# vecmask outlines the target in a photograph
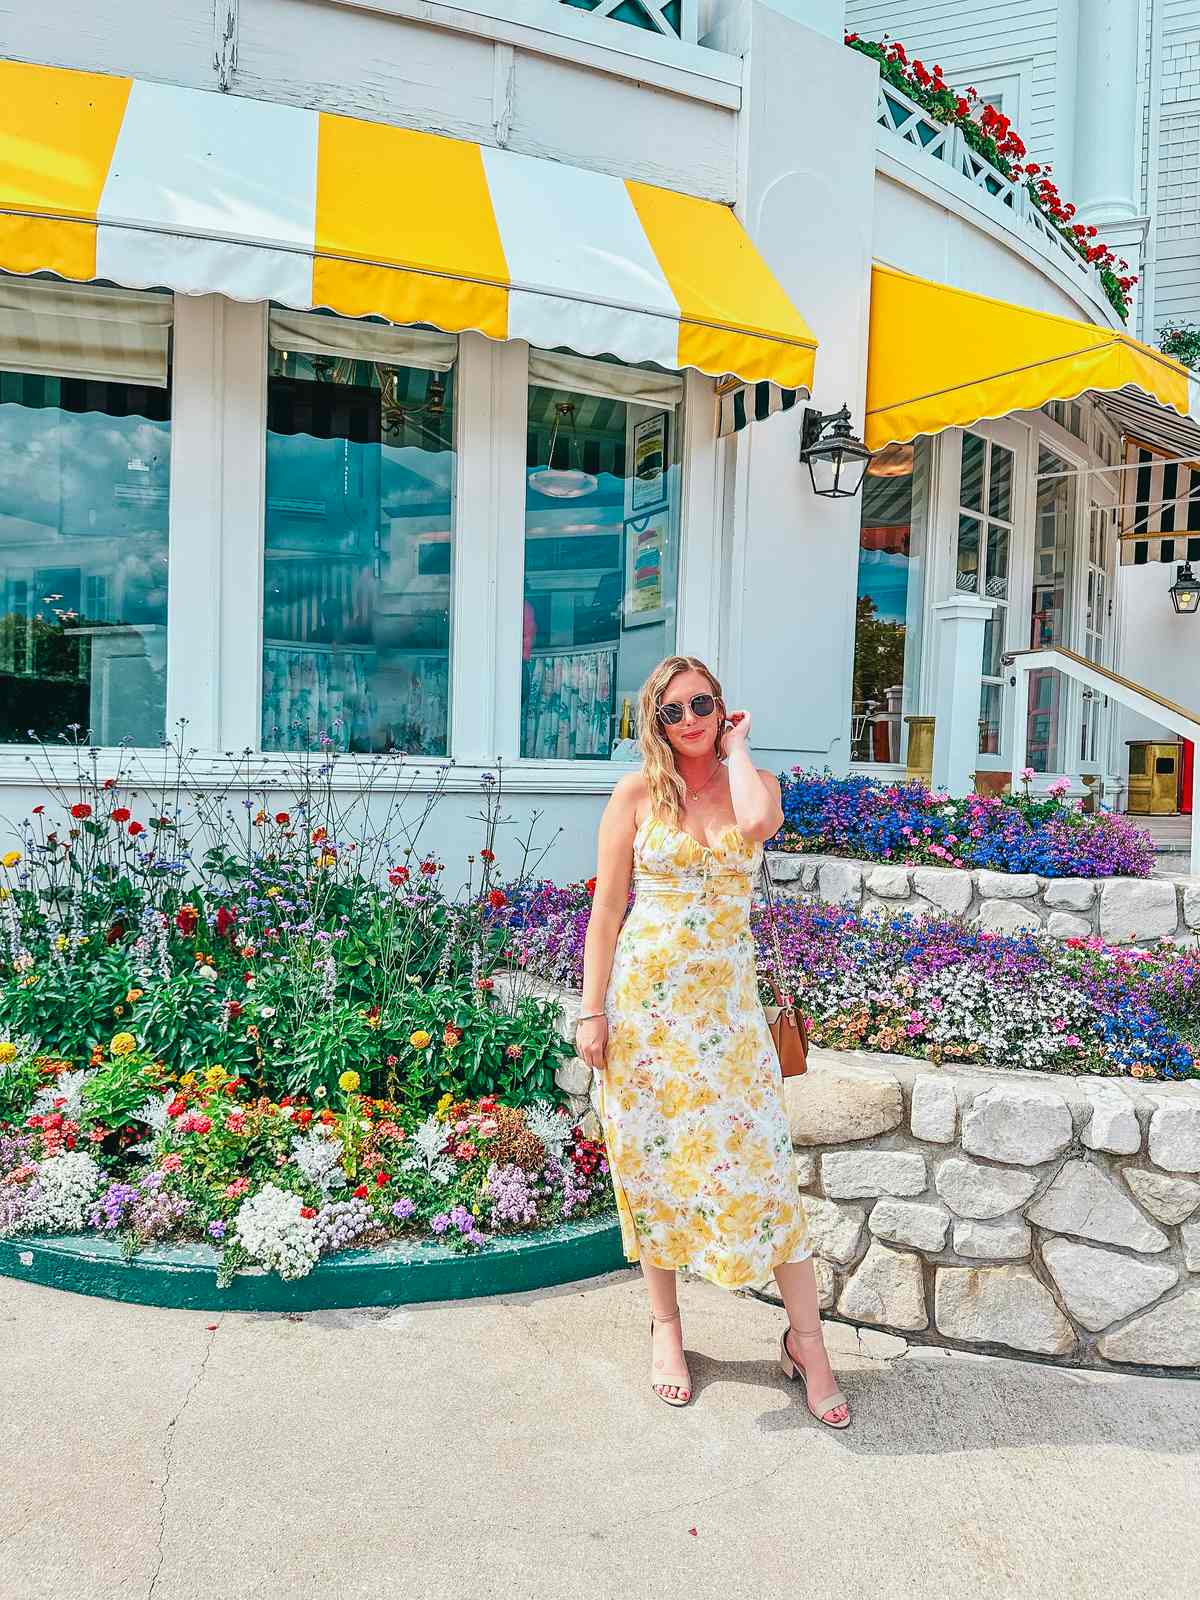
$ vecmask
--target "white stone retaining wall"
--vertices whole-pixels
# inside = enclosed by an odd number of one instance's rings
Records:
[[[933,1065],[902,1057],[812,1049],[808,1074],[785,1082],[784,1092],[824,1311],[854,1324],[874,1326],[916,1341],[1001,1353],[1021,1352],[1075,1367],[1166,1369],[1200,1375],[1200,1083],[1156,1083]],[[588,1105],[591,1072],[577,1057],[560,1068],[558,1080],[590,1137],[600,1136],[599,1121]],[[564,1034],[571,1035],[580,995],[513,976],[502,983],[561,1001]]]
[[[785,896],[847,906],[858,911],[902,911],[917,916],[951,914],[990,931],[1005,933],[1040,931],[1061,939],[1098,934],[1110,943],[1151,943],[1167,937],[1188,946],[1200,943],[1200,878],[1159,879],[1111,878],[1107,879],[1047,878],[1029,874],[884,864],[825,855],[769,852],[767,858],[772,881]]]

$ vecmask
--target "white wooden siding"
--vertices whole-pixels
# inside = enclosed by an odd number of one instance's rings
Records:
[[[1047,0],[969,0],[952,7],[941,0],[847,0],[846,28],[874,41],[886,34],[902,43],[911,57],[920,57],[928,67],[939,63],[948,82],[958,89],[974,85],[976,78],[1021,72],[1029,84],[1029,109],[1022,109],[1017,129],[1034,159],[1062,164],[1065,151],[1056,128],[1058,7]]]

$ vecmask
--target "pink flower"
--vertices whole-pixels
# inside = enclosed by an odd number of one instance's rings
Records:
[[[226,1131],[238,1135],[244,1131],[246,1120],[245,1112],[235,1111],[230,1113],[226,1120]]]
[[[212,1124],[211,1119],[205,1115],[193,1113],[186,1117],[180,1125],[181,1132],[192,1132],[200,1134],[204,1134],[210,1131]]]
[[[1020,776],[1020,780],[1024,785],[1032,782],[1036,775],[1033,768],[1027,766],[1021,770]]]
[[[1071,786],[1069,778],[1061,777],[1048,786],[1047,793],[1054,798],[1058,798],[1066,794],[1069,790]]]
[[[174,1172],[180,1170],[183,1164],[182,1157],[177,1153],[169,1153],[162,1158],[160,1165],[160,1169],[165,1172]]]
[[[239,1177],[230,1183],[225,1190],[225,1196],[230,1199],[238,1199],[251,1188],[250,1180],[245,1177]]]

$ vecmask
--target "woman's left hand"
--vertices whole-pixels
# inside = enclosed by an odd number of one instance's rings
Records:
[[[747,750],[751,723],[750,712],[738,710],[729,713],[728,725],[721,739],[721,753],[724,758],[729,758],[736,750]]]

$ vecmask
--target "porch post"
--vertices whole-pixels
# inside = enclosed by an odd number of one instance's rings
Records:
[[[970,792],[978,757],[980,704],[984,627],[994,608],[990,603],[965,594],[935,604],[931,609],[935,622],[936,660],[933,786],[958,798]]]

